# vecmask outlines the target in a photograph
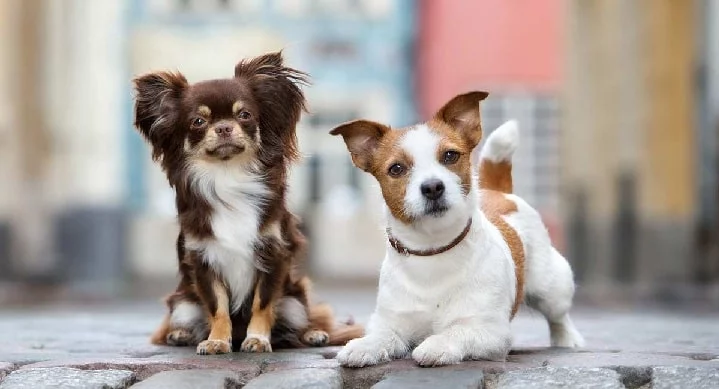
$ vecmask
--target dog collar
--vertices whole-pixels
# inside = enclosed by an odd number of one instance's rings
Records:
[[[406,256],[412,255],[419,256],[432,256],[441,254],[453,248],[465,238],[469,232],[472,224],[472,219],[470,218],[464,230],[452,241],[448,245],[435,249],[417,250],[413,250],[405,246],[391,234],[390,228],[387,228],[387,234],[390,245],[399,253]]]

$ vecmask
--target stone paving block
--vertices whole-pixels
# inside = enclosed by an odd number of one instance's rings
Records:
[[[374,389],[417,389],[426,388],[430,389],[439,388],[475,389],[482,388],[484,380],[484,374],[482,370],[447,370],[431,368],[426,368],[388,374],[384,379],[371,387]]]
[[[284,351],[265,353],[250,353],[236,352],[218,355],[197,355],[193,349],[190,351],[179,353],[157,354],[150,357],[150,359],[167,360],[198,361],[205,361],[209,360],[216,361],[233,361],[260,364],[267,364],[285,362],[307,361],[312,360],[324,360],[322,354],[309,353],[305,353],[298,351]]]
[[[11,373],[0,384],[0,389],[34,389],[51,388],[74,389],[125,389],[135,381],[135,377],[133,372],[125,370],[83,370],[71,368],[61,368],[38,368],[18,370]]]
[[[621,380],[625,387],[630,389],[639,388],[648,388],[652,378],[652,368],[643,366],[615,366],[610,369],[617,371],[621,378]]]
[[[0,382],[1,382],[3,378],[13,370],[15,369],[15,365],[13,363],[1,362],[0,363]]]
[[[134,371],[138,380],[143,380],[159,372],[170,370],[203,369],[230,370],[238,373],[248,380],[254,377],[260,373],[260,363],[237,360],[230,357],[218,358],[211,356],[193,356],[195,357],[161,358],[116,358],[94,359],[66,359],[41,362],[24,366],[20,369],[47,367],[68,367],[89,370],[117,369]]]
[[[267,388],[280,389],[341,389],[343,386],[342,376],[337,369],[303,369],[301,370],[287,370],[265,373],[254,379],[244,386],[245,389],[263,389]]]
[[[176,354],[169,354],[157,355],[149,358],[155,360],[168,360],[196,366],[204,366],[210,364],[216,364],[219,366],[230,363],[251,364],[262,367],[262,372],[266,372],[280,370],[306,368],[337,368],[338,364],[336,360],[326,359],[320,353],[306,353],[296,350],[291,351],[283,351],[267,353],[246,353],[238,352],[220,355],[214,355],[198,356],[193,352],[180,355]]]
[[[591,350],[572,350],[547,348],[549,349],[523,350],[509,355],[508,361],[516,363],[523,368],[552,366],[561,367],[603,367],[626,366],[671,366],[676,365],[702,367],[713,366],[719,367],[719,360],[707,360],[692,354],[649,353]]]
[[[618,373],[610,369],[594,368],[564,368],[547,367],[543,368],[537,368],[507,372],[499,376],[495,387],[498,389],[534,389],[567,388],[606,389],[623,389],[625,388],[621,381]]]
[[[71,358],[72,354],[60,351],[42,350],[29,350],[25,351],[13,350],[0,350],[0,360],[21,365],[63,358]],[[1,340],[0,344],[2,344]]]
[[[345,387],[352,388],[369,388],[376,384],[388,375],[400,372],[409,371],[431,370],[436,372],[443,371],[451,371],[449,372],[472,370],[495,374],[511,370],[523,368],[522,365],[512,362],[474,361],[465,361],[460,364],[433,368],[422,368],[412,359],[407,358],[392,361],[392,362],[361,368],[342,368],[342,374]]]
[[[327,359],[331,359],[335,358],[337,354],[344,347],[340,346],[329,346],[325,347],[311,347],[289,351],[285,351],[283,350],[279,351],[280,353],[291,352],[298,352],[304,354],[312,354],[319,355]]]
[[[308,353],[304,353],[300,351],[295,350],[291,351],[284,351],[265,353],[241,353],[243,352],[228,354],[239,360],[252,361],[265,364],[283,362],[290,362],[314,360],[324,360],[323,356],[319,354]]]
[[[246,353],[238,352],[220,355],[199,356],[194,353],[176,354],[165,354],[152,356],[150,359],[181,361],[185,364],[190,363],[194,365],[200,365],[210,363],[232,363],[234,362],[255,364],[262,367],[262,372],[267,372],[281,370],[307,368],[338,368],[339,365],[335,359],[326,359],[323,357],[324,353],[314,352],[315,349],[301,349],[303,350],[281,351],[266,353]],[[311,352],[303,352],[306,350],[314,350]]]
[[[348,388],[369,388],[383,379],[387,374],[410,370],[422,369],[412,360],[408,359],[402,359],[387,363],[383,363],[378,365],[361,368],[341,368],[342,376],[344,384]]]
[[[713,368],[701,368],[678,366],[671,366],[667,367],[656,367],[652,369],[652,389],[679,389],[683,388],[696,389],[711,389],[719,388],[719,369]]]
[[[236,372],[225,370],[194,370],[184,370],[166,371],[158,373],[132,386],[133,389],[188,389],[201,388],[214,389],[239,388],[246,383],[245,378]]]
[[[263,366],[262,371],[263,373],[268,372],[284,370],[301,369],[305,369],[309,368],[314,369],[336,369],[340,368],[339,362],[335,359],[306,359],[308,360],[285,361],[274,361]]]

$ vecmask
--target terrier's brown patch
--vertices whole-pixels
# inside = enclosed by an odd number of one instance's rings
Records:
[[[440,143],[437,150],[436,159],[441,162],[446,152],[450,151],[454,151],[458,152],[460,156],[456,162],[451,164],[442,164],[448,169],[460,177],[462,184],[463,194],[469,193],[472,185],[471,174],[472,170],[471,165],[471,157],[472,151],[475,146],[474,141],[455,129],[445,122],[435,118],[426,123],[428,128],[440,135]]]
[[[485,159],[480,162],[479,168],[480,188],[506,193],[513,193],[512,166],[511,161],[494,162]]]
[[[518,211],[516,203],[507,198],[504,193],[485,189],[481,189],[480,194],[481,202],[480,207],[492,224],[499,230],[508,246],[515,265],[516,289],[516,294],[514,304],[511,311],[511,317],[513,318],[522,302],[524,294],[525,260],[524,246],[517,232],[510,224],[505,221],[503,217]]]

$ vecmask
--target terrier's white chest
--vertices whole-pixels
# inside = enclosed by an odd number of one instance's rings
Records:
[[[415,257],[409,258],[392,251],[388,252],[381,272],[378,299],[378,308],[384,316],[389,317],[420,337],[447,326],[454,320],[489,313],[482,311],[508,310],[514,288],[511,257],[501,239],[498,230],[483,220],[477,220],[477,226],[469,234],[465,240],[448,252],[427,258]]]

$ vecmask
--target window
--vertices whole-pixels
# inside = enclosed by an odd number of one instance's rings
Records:
[[[354,110],[342,110],[338,109],[334,110],[326,109],[314,113],[308,117],[308,124],[313,128],[320,130],[328,130],[339,124],[355,119],[360,116],[358,111]]]
[[[262,4],[262,0],[148,0],[145,4],[150,12],[156,16],[167,15],[171,15],[180,13],[204,11],[205,12],[219,12],[223,13],[230,12],[245,13],[258,11]]]
[[[357,47],[355,43],[350,41],[336,40],[321,40],[323,41],[318,41],[312,44],[312,55],[317,56],[320,60],[325,61],[331,60],[352,61],[356,60],[359,55]]]
[[[557,99],[552,96],[536,95],[512,94],[500,95],[494,94],[483,103],[482,110],[483,128],[485,132],[485,139],[490,133],[507,120],[514,119],[518,120],[521,135],[520,148],[513,158],[515,185],[515,192],[541,211],[557,212],[559,197],[559,110]]]

